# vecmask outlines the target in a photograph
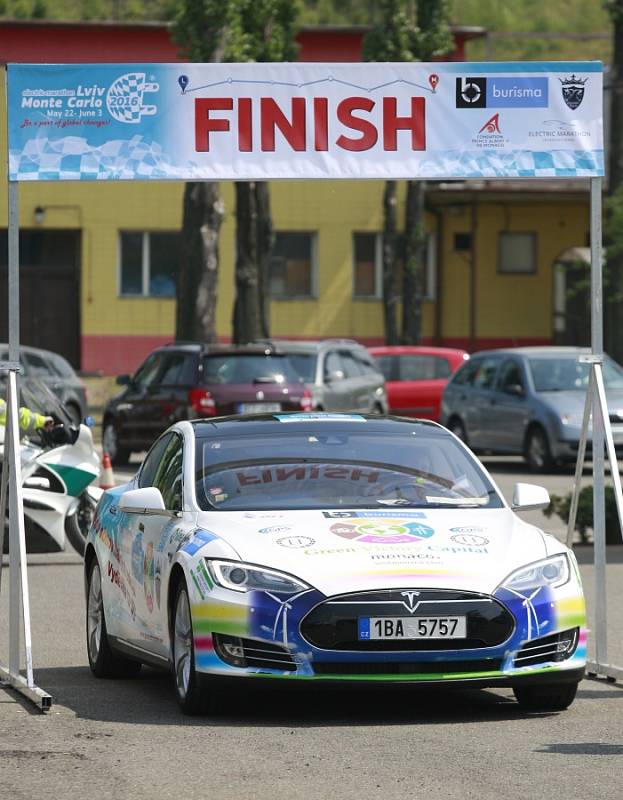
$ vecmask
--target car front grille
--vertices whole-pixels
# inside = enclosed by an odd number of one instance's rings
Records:
[[[570,657],[576,649],[579,636],[579,629],[575,628],[563,632],[531,640],[522,646],[515,657],[514,662],[514,667],[532,666],[550,662],[560,662]]]
[[[394,675],[433,674],[442,675],[497,671],[501,669],[502,659],[480,659],[476,660],[448,660],[429,662],[420,661],[400,662],[391,661],[377,662],[332,662],[314,663],[314,670],[316,674],[329,675]]]
[[[428,651],[477,649],[498,646],[509,638],[515,627],[514,618],[502,604],[488,595],[461,591],[423,589],[406,591],[397,589],[366,592],[331,597],[311,610],[302,621],[300,629],[305,640],[315,647],[327,650],[381,652],[394,651]],[[467,620],[467,637],[460,639],[358,640],[359,618],[401,617],[416,620],[418,616],[426,617],[465,616]]]
[[[297,667],[289,651],[285,647],[259,640],[255,640],[218,634],[214,634],[215,649],[220,658],[232,666],[245,667],[255,667],[287,671],[295,671]]]

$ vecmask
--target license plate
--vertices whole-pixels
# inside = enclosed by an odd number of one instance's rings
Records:
[[[445,617],[407,617],[359,618],[359,640],[459,639],[466,637],[466,616],[447,616]]]
[[[256,403],[242,403],[238,404],[238,413],[272,413],[281,411],[281,403],[267,403],[258,402]]]

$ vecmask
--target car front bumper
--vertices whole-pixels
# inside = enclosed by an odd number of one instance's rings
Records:
[[[571,592],[559,594],[545,588],[526,603],[526,598],[501,589],[495,596],[473,595],[481,604],[488,602],[504,613],[490,616],[491,630],[500,634],[491,642],[476,611],[468,609],[468,639],[437,642],[415,640],[387,643],[358,641],[352,630],[358,624],[348,608],[341,618],[334,614],[334,629],[346,634],[331,641],[315,641],[306,622],[320,608],[345,600],[325,597],[313,589],[282,601],[255,591],[247,604],[209,601],[192,605],[196,670],[205,676],[279,678],[293,680],[352,683],[467,684],[481,686],[515,686],[522,682],[558,683],[581,680],[586,662],[586,624],[583,598]],[[377,604],[366,605],[360,600],[358,616],[363,617],[387,613]],[[437,608],[431,603],[424,611],[430,616],[450,613],[447,598]],[[504,627],[498,618],[504,615],[508,618]],[[404,611],[392,613],[413,619]]]

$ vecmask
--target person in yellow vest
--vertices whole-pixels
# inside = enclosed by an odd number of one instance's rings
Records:
[[[18,413],[20,431],[24,434],[31,434],[38,430],[42,429],[49,430],[54,426],[54,421],[52,417],[37,413],[26,407],[20,407]],[[0,426],[6,426],[7,406],[6,401],[0,398]]]

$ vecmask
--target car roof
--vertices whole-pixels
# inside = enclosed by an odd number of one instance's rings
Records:
[[[391,432],[399,432],[408,433],[417,430],[442,436],[452,436],[449,432],[439,424],[429,420],[408,419],[403,417],[383,416],[368,414],[353,414],[292,412],[281,414],[264,414],[228,416],[210,419],[200,419],[191,421],[197,439],[208,438],[216,433],[223,434],[245,433],[247,435],[263,435],[274,436],[281,425],[284,432],[295,430],[331,432],[348,428],[353,431],[372,432],[382,435]],[[284,418],[291,418],[287,425],[280,420]],[[295,425],[292,421],[296,416],[300,418]],[[365,419],[365,427],[360,421]]]
[[[465,350],[457,348],[451,348],[430,346],[410,345],[381,345],[368,347],[368,351],[373,355],[392,355],[411,354],[449,356],[457,356],[461,357],[469,355]]]
[[[252,354],[281,355],[279,349],[267,343],[252,343],[243,345],[227,344],[208,344],[197,342],[181,341],[183,342],[172,342],[157,348],[153,352],[165,352],[174,350],[194,353],[198,353],[202,352],[207,355],[216,354]]]
[[[527,347],[509,348],[503,348],[478,351],[472,354],[472,358],[485,356],[504,355],[513,355],[533,358],[538,357],[550,357],[554,356],[563,357],[576,357],[583,354],[587,354],[591,352],[589,348],[566,346],[525,346]]]
[[[312,353],[317,352],[325,348],[333,347],[342,345],[346,346],[350,349],[355,348],[360,348],[365,349],[364,345],[352,339],[337,339],[309,340],[285,340],[271,339],[264,342],[260,341],[258,344],[266,344],[284,352],[299,352],[303,353],[308,352]]]

